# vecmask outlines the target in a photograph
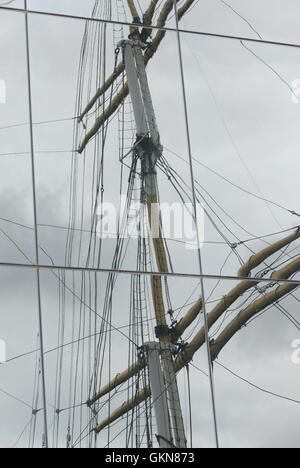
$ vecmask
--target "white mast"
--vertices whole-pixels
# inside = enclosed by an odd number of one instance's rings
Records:
[[[162,149],[146,73],[144,58],[142,52],[145,45],[139,41],[127,40],[119,44],[123,51],[130,96],[131,96],[137,132],[137,149],[141,162],[149,211],[150,221],[152,232],[160,233],[159,211],[155,202],[158,198],[157,187],[156,164]],[[148,366],[151,390],[153,399],[158,431],[157,438],[161,448],[179,447],[186,448],[186,440],[179,394],[173,360],[173,348],[168,335],[168,328],[165,324],[165,317],[161,316],[161,310],[156,310],[158,342],[144,343],[144,349]],[[154,287],[153,295],[160,294]],[[156,205],[152,211],[151,202]],[[157,248],[155,242],[153,248]],[[157,302],[154,296],[154,303]]]

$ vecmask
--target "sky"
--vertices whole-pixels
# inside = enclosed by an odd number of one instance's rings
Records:
[[[222,219],[221,230],[232,243],[295,228],[300,222],[286,210],[300,212],[298,190],[299,185],[300,105],[293,101],[292,84],[300,78],[300,48],[202,36],[186,32],[181,35],[187,102],[195,181],[205,194],[205,205]],[[68,223],[68,203],[73,143],[73,120],[49,123],[50,120],[74,118],[79,55],[85,24],[84,20],[59,18],[31,14],[29,20],[31,80],[33,116],[34,139],[40,255],[41,263],[63,265],[67,231],[52,226],[66,227]],[[0,10],[0,79],[6,82],[6,104],[0,104],[1,149],[0,154],[0,258],[2,263],[30,263],[35,261],[27,77],[24,15],[19,12]],[[264,393],[231,374],[216,363],[214,370],[221,447],[299,447],[299,404]],[[258,387],[299,401],[299,366],[292,362],[292,343],[300,338],[298,329],[275,307],[236,335],[219,357],[219,362]],[[181,23],[182,29],[254,38],[299,44],[299,2],[278,0],[227,0],[240,16],[227,5],[217,0],[200,0]],[[148,76],[165,156],[173,169],[177,171],[187,184],[191,184],[176,33],[170,31],[148,69]],[[0,338],[6,341],[8,359],[36,349],[38,328],[36,279],[34,271],[1,266],[1,290]],[[0,447],[28,446],[36,353],[0,366]],[[191,366],[194,438],[195,446],[214,447],[208,378]],[[236,275],[240,264],[206,216],[202,253],[204,273],[214,275]],[[60,310],[57,275],[45,270],[41,275],[45,349],[50,350],[56,346]],[[118,196],[120,173],[117,120],[109,127],[105,175],[105,201],[115,202]],[[28,9],[90,17],[94,1],[72,0],[68,1],[28,0]],[[121,274],[113,308],[113,323],[115,327],[128,325],[130,276]],[[177,308],[200,297],[196,279],[175,278],[169,281],[173,305]],[[169,243],[175,273],[198,274],[199,268],[195,252],[186,250],[182,245]],[[53,419],[53,403],[55,392],[56,352],[46,355],[46,368],[49,426]],[[218,282],[206,279],[204,285],[210,311],[214,301],[226,294],[237,282],[224,279]],[[127,342],[120,333],[113,333],[113,375],[127,368],[127,355],[122,351]],[[282,234],[250,242],[237,249],[243,261],[270,242],[281,238]],[[113,70],[114,56],[113,25],[107,25],[107,75]],[[161,199],[168,202],[179,201],[164,175],[159,175]],[[65,353],[62,406],[67,408],[70,348]],[[101,260],[101,268],[110,268],[115,245],[114,241],[106,240]],[[66,341],[71,340],[71,317],[73,297],[68,290],[66,302]],[[297,319],[300,294],[296,291],[294,297],[286,298],[282,304]],[[135,242],[129,246],[122,268],[136,269]],[[179,376],[185,422],[188,416],[186,375]],[[97,273],[100,293],[98,313],[102,310],[107,274]],[[202,349],[192,363],[207,372],[206,354]],[[67,413],[62,415],[60,443],[64,447],[68,422]],[[87,176],[91,173],[93,150],[89,147],[85,155]],[[42,444],[42,419],[40,411],[37,418],[37,447]],[[90,199],[88,194],[84,203],[84,224],[88,228]],[[72,266],[84,266],[85,257],[72,258]],[[76,273],[76,294],[80,294],[81,275]],[[81,242],[84,253],[88,246],[88,235],[84,234]],[[298,253],[296,241],[288,251],[292,257]],[[122,394],[113,401],[114,408],[125,399]],[[23,9],[22,1],[17,1],[9,6]],[[271,200],[287,210],[263,201],[259,197]],[[105,446],[107,434],[100,436],[100,444]],[[67,273],[66,284],[72,285],[72,275]],[[200,326],[200,322],[186,334],[186,338]],[[79,324],[80,309],[77,303],[76,320]],[[83,170],[84,160],[79,158],[79,171]],[[75,246],[80,242],[80,235],[75,235]],[[85,309],[84,313],[90,320],[92,313]],[[237,305],[237,311],[243,308],[242,299]],[[23,401],[16,401],[3,390]],[[174,17],[167,26],[174,27]],[[143,8],[148,1],[139,1]],[[105,376],[109,372],[105,362]]]

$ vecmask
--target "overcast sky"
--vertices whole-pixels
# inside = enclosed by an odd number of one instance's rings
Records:
[[[205,199],[223,219],[222,231],[231,242],[274,233],[297,226],[299,218],[243,192],[197,163],[202,163],[246,190],[300,213],[299,194],[300,104],[293,104],[291,86],[300,76],[300,48],[252,43],[244,43],[248,50],[237,40],[213,38],[189,34],[181,34],[195,177],[210,196]],[[33,109],[33,121],[38,122],[74,117],[76,86],[80,50],[85,21],[33,15],[29,19]],[[217,407],[221,447],[299,447],[299,405],[264,394],[215,365]],[[292,363],[292,342],[300,337],[300,333],[289,320],[274,308],[237,334],[220,356],[220,361],[242,377],[267,390],[299,400],[300,367]],[[23,126],[1,129],[0,182],[0,262],[34,263],[34,246],[29,127]],[[34,136],[39,224],[65,227],[68,223],[68,202],[73,142],[73,121],[35,125]],[[165,156],[170,164],[190,184],[190,177],[176,34],[169,31],[156,57],[147,68]],[[0,338],[6,340],[8,359],[36,348],[38,327],[37,318],[36,282],[34,272],[1,267],[1,290]],[[0,104],[0,127],[29,122],[24,20],[23,13],[2,11],[0,15],[0,78],[6,82],[6,104]],[[36,355],[32,355],[0,366],[0,447],[12,447],[31,419],[30,408],[33,391]],[[228,0],[265,40],[300,42],[300,6],[298,0]],[[245,36],[252,38],[258,37],[249,24],[219,0],[200,0],[181,24],[184,29]],[[192,367],[194,444],[202,447],[214,445],[208,380]],[[205,223],[205,244],[202,250],[205,273],[235,275],[240,266],[234,253],[221,269],[230,252],[228,245],[211,243],[223,241],[206,216]],[[46,351],[56,346],[59,315],[58,278],[49,271],[42,274],[42,300]],[[105,200],[113,203],[118,198],[120,171],[117,122],[113,121],[109,129],[105,173]],[[39,236],[41,263],[63,264],[67,231],[40,225]],[[28,8],[52,12],[90,16],[94,0],[28,0]],[[113,310],[113,326],[127,326],[129,318],[130,277],[125,275],[119,279]],[[173,306],[177,308],[200,297],[196,279],[177,279],[170,281]],[[170,243],[175,273],[199,273],[196,255],[181,245]],[[127,354],[122,351],[126,343],[119,333],[113,333],[113,375],[127,367]],[[46,372],[49,408],[49,424],[52,424],[56,353],[46,356]],[[208,279],[205,283],[206,296],[212,301],[221,297],[236,283],[223,280],[211,294],[217,282]],[[164,175],[159,175],[161,200],[179,201]],[[107,75],[113,70],[114,54],[113,27],[108,25]],[[113,241],[106,241],[101,261],[101,268],[110,268],[115,245]],[[244,260],[267,243],[260,240],[239,248],[239,253]],[[67,293],[66,342],[71,340],[72,295]],[[123,268],[136,269],[135,243],[129,247]],[[295,317],[299,317],[299,301],[290,297],[282,303]],[[98,313],[102,310],[107,275],[98,273],[100,296]],[[68,367],[66,363],[62,407],[68,407]],[[195,359],[194,364],[206,370],[207,365],[204,350]],[[185,418],[187,414],[186,382],[180,377]],[[63,414],[60,442],[65,445],[67,418]],[[92,169],[92,148],[86,152],[87,172]],[[18,445],[27,447],[29,434],[27,427]],[[41,443],[41,412],[38,416],[37,445]],[[1,389],[23,400],[22,404],[1,393]],[[89,236],[84,235],[81,248],[86,252]],[[81,275],[76,276],[76,292],[80,294]],[[17,1],[11,7],[23,8],[22,1]],[[65,357],[67,364],[71,352],[67,348]],[[67,284],[71,285],[73,276],[67,275]],[[115,406],[124,400],[124,396],[114,401]],[[76,304],[76,321],[81,312]],[[84,254],[78,264],[85,265]],[[277,240],[281,236],[274,236],[266,241]],[[149,2],[139,0],[143,8]],[[88,214],[84,218],[88,229]],[[90,206],[87,196],[85,208]],[[224,209],[219,209],[212,198]],[[242,308],[242,299],[236,309]]]

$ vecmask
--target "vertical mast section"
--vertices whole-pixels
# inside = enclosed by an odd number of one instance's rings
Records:
[[[161,224],[158,198],[156,164],[162,152],[162,148],[146,73],[144,58],[141,50],[147,46],[138,40],[128,40],[120,42],[119,46],[123,48],[124,61],[128,80],[129,92],[131,96],[137,132],[136,150],[141,162],[142,175],[144,183],[144,192],[141,199],[147,203],[148,217],[151,230],[157,265],[159,272],[168,273],[168,265]],[[182,414],[173,358],[173,346],[170,342],[170,335],[166,320],[162,282],[162,277],[153,275],[151,279],[152,293],[157,326],[156,332],[159,343],[154,342],[143,345],[147,359],[149,370],[150,382],[157,422],[159,443],[162,448],[175,446],[181,448],[187,447]]]
[[[133,48],[142,46],[142,42],[129,40],[127,41],[121,41],[119,45],[123,48],[123,53],[125,65],[126,72],[128,80],[129,89],[132,101],[137,133],[137,137],[142,137],[148,135],[148,126],[146,118],[144,104],[140,88],[133,51]]]
[[[152,234],[152,238],[158,271],[162,273],[168,273],[168,263],[162,233],[158,203],[156,164],[161,154],[162,150],[161,144],[147,78],[142,50],[147,46],[138,40],[128,40],[120,42],[119,46],[123,49],[124,60],[130,94],[132,101],[137,133],[137,141],[135,147],[138,155],[141,161],[141,167],[145,193],[141,196],[147,204],[148,218]],[[161,341],[169,341],[169,332],[166,320],[162,283],[162,278],[154,275],[151,279],[152,293],[157,325],[158,336]]]
[[[167,394],[165,391],[165,383],[160,360],[159,348],[159,344],[155,342],[145,344],[144,349],[147,357],[150,379],[150,384],[155,414],[157,423],[158,437],[160,448],[173,448],[172,436],[169,413],[168,406]]]

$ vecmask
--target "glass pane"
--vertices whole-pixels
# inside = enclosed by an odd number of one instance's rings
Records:
[[[28,89],[27,78],[27,69],[25,43],[25,27],[24,16],[17,13],[0,10],[0,25],[2,33],[2,38],[0,48],[1,63],[0,82],[0,127],[1,143],[0,170],[1,176],[0,192],[1,196],[0,217],[0,261],[5,262],[18,262],[23,263],[34,262],[34,244],[32,198],[30,142],[29,137]]]
[[[298,83],[300,50],[287,47],[274,47],[244,42],[191,37],[187,34],[182,36],[191,133],[194,162],[194,174],[198,200],[205,205],[205,233],[203,251],[205,273],[211,274],[236,275],[240,268],[254,255],[262,252],[261,256],[255,257],[250,268],[242,269],[242,275],[268,275],[276,269],[281,269],[298,255],[299,244],[297,228],[299,221],[297,168],[300,142],[298,129],[299,123],[299,102]],[[281,239],[282,243],[267,251],[263,250]]]
[[[141,346],[157,340],[155,336],[156,319],[151,294],[151,278],[146,276],[114,275],[87,273],[58,272],[53,270],[42,274],[43,307],[45,335],[47,392],[49,404],[50,443],[54,446],[65,447],[67,439],[71,447],[108,447],[146,447],[152,444],[157,447],[157,432],[153,398],[142,401],[134,411],[125,412],[117,418],[113,416],[118,408],[129,400],[138,396],[149,383],[148,367],[143,364],[145,357],[140,356]],[[193,415],[193,444],[197,447],[214,447],[206,350],[204,346],[195,356],[190,368],[191,409],[189,403],[188,382],[185,366],[179,358],[183,343],[191,340],[203,323],[201,315],[195,313],[189,322],[181,322],[200,295],[198,280],[177,278],[168,280],[173,317],[166,315],[167,326],[173,325],[173,339],[176,349],[178,376],[178,386],[187,438],[190,447],[190,408]],[[125,370],[137,362],[142,366],[129,379],[120,377]],[[93,414],[86,404],[87,399],[91,400],[102,390],[98,400],[92,404]],[[89,432],[99,427],[99,433],[95,442],[95,433]],[[113,382],[110,389],[103,389],[109,382]],[[194,296],[188,298],[194,289]],[[112,278],[116,284],[112,288]],[[110,416],[111,424],[106,421]]]
[[[27,270],[16,268],[9,269],[1,267],[0,272],[1,287],[0,350],[0,377],[1,381],[0,390],[0,409],[1,413],[0,430],[0,442],[1,448],[17,448],[26,447],[34,441],[35,446],[42,447],[43,422],[42,411],[43,404],[41,388],[41,379],[38,375],[39,361],[38,316],[37,305],[36,274],[35,270]],[[33,410],[38,410],[34,415]]]
[[[283,42],[300,43],[299,22],[300,6],[298,0],[223,0],[204,0],[200,2],[194,1],[180,23],[182,29],[212,33],[245,37]]]
[[[103,82],[103,70],[108,78],[114,72],[115,63],[122,63],[121,50],[116,58],[113,40],[113,32],[111,24],[104,30],[101,25],[87,30],[88,41],[96,44],[87,48],[78,69],[82,39],[86,25],[83,21],[34,16],[30,17],[33,108],[39,207],[39,227],[40,243],[46,253],[43,257],[43,262],[51,262],[50,256],[56,264],[88,265],[106,268],[155,271],[157,267],[155,258],[162,255],[160,269],[181,272],[198,272],[193,223],[190,187],[190,171],[188,162],[184,115],[176,37],[175,33],[168,33],[147,68],[148,78],[164,154],[158,158],[157,171],[159,197],[150,200],[153,205],[160,199],[162,206],[162,222],[166,243],[158,239],[161,233],[153,234],[158,245],[153,245],[147,230],[149,223],[143,184],[146,176],[141,174],[140,159],[133,150],[136,146],[136,127],[129,98],[112,115],[107,128],[100,127],[93,138],[88,138],[92,129],[103,115],[103,103],[98,99],[86,113],[86,107]],[[108,112],[118,93],[123,93],[127,78],[122,72],[114,85],[105,92],[106,112]],[[167,149],[175,147],[183,156],[184,162],[175,158]],[[77,152],[84,142],[88,142],[81,154]],[[105,51],[101,50],[105,36],[107,46]],[[82,115],[82,122],[78,122],[74,114]],[[79,76],[80,90],[76,91]],[[182,191],[178,190],[178,184],[182,185]]]
[[[298,318],[299,300],[299,285],[292,285],[293,289],[286,293],[288,285],[280,285],[264,290],[265,284],[253,285],[234,302],[235,293],[242,283],[224,280],[218,281],[207,280],[205,284],[208,312],[209,316],[212,357],[215,361],[214,370],[220,441],[222,448],[299,448],[299,440],[297,436],[300,376],[299,371],[299,322]],[[273,301],[269,298],[273,295]]]

